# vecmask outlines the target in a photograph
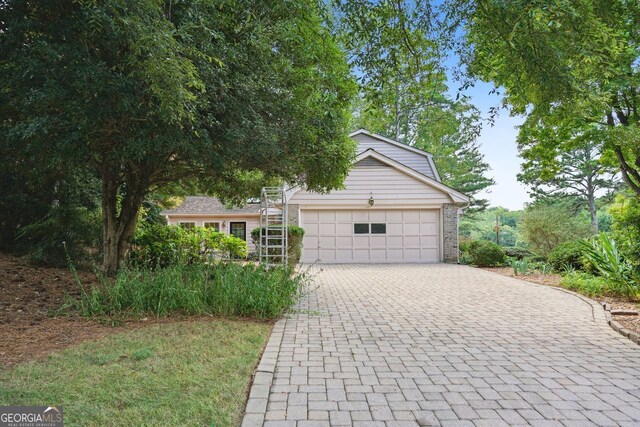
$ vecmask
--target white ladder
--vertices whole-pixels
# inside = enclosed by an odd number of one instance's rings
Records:
[[[280,187],[263,187],[261,194],[260,225],[259,256],[260,262],[268,269],[276,266],[287,265],[288,255],[288,213],[286,195],[284,188]]]

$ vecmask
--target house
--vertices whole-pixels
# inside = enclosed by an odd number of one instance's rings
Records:
[[[349,136],[358,143],[356,160],[345,182],[345,188],[321,195],[298,187],[287,191],[289,224],[298,224],[305,229],[302,263],[343,263],[458,262],[458,221],[460,213],[469,203],[469,197],[442,183],[431,154],[360,128]],[[187,197],[182,205],[175,209],[164,211],[169,224],[188,226],[210,226],[246,239],[252,229],[259,224],[259,204],[248,204],[240,208],[228,209],[213,197]],[[248,238],[249,250],[255,250]]]

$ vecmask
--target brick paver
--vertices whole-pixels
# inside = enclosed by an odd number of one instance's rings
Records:
[[[556,289],[527,283],[469,267],[450,265],[403,265],[331,265],[313,269],[314,280],[291,316],[277,323],[257,374],[242,425],[280,426],[437,426],[490,426],[513,425],[555,426],[640,426],[640,347],[608,328],[601,309],[575,296]]]

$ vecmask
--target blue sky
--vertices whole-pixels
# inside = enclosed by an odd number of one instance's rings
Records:
[[[516,127],[524,121],[524,117],[511,117],[506,109],[501,109],[493,125],[485,121],[479,138],[480,150],[485,155],[485,160],[491,167],[490,175],[497,183],[484,192],[480,193],[479,197],[488,199],[492,207],[500,206],[513,210],[522,209],[524,204],[530,200],[527,191],[527,187],[516,180],[520,169],[521,160],[518,156],[516,141],[518,131]],[[475,86],[463,92],[470,97],[470,103],[476,106],[482,113],[485,120],[489,117],[489,108],[501,105],[499,95],[490,93],[493,85],[477,81]],[[449,84],[451,96],[455,98],[457,91],[457,83],[450,79]]]

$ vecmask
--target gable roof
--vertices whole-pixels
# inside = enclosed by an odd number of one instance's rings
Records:
[[[210,214],[214,215],[229,214],[258,214],[260,210],[260,204],[247,204],[241,207],[237,207],[227,208],[217,197],[199,196],[187,196],[179,206],[173,209],[164,210],[160,213],[163,215],[206,215]]]
[[[361,128],[349,134],[348,136],[352,138],[358,135],[366,135],[370,137],[394,146],[404,149],[413,153],[418,154],[425,157],[429,163],[433,171],[437,181],[441,180],[433,159],[433,154],[421,149],[417,148],[411,146],[375,133],[369,131],[365,129]]]
[[[400,171],[422,182],[448,194],[455,203],[470,203],[470,197],[438,181],[412,169],[372,149],[368,149],[356,156],[355,163],[356,163],[366,158],[371,158],[395,168]]]

